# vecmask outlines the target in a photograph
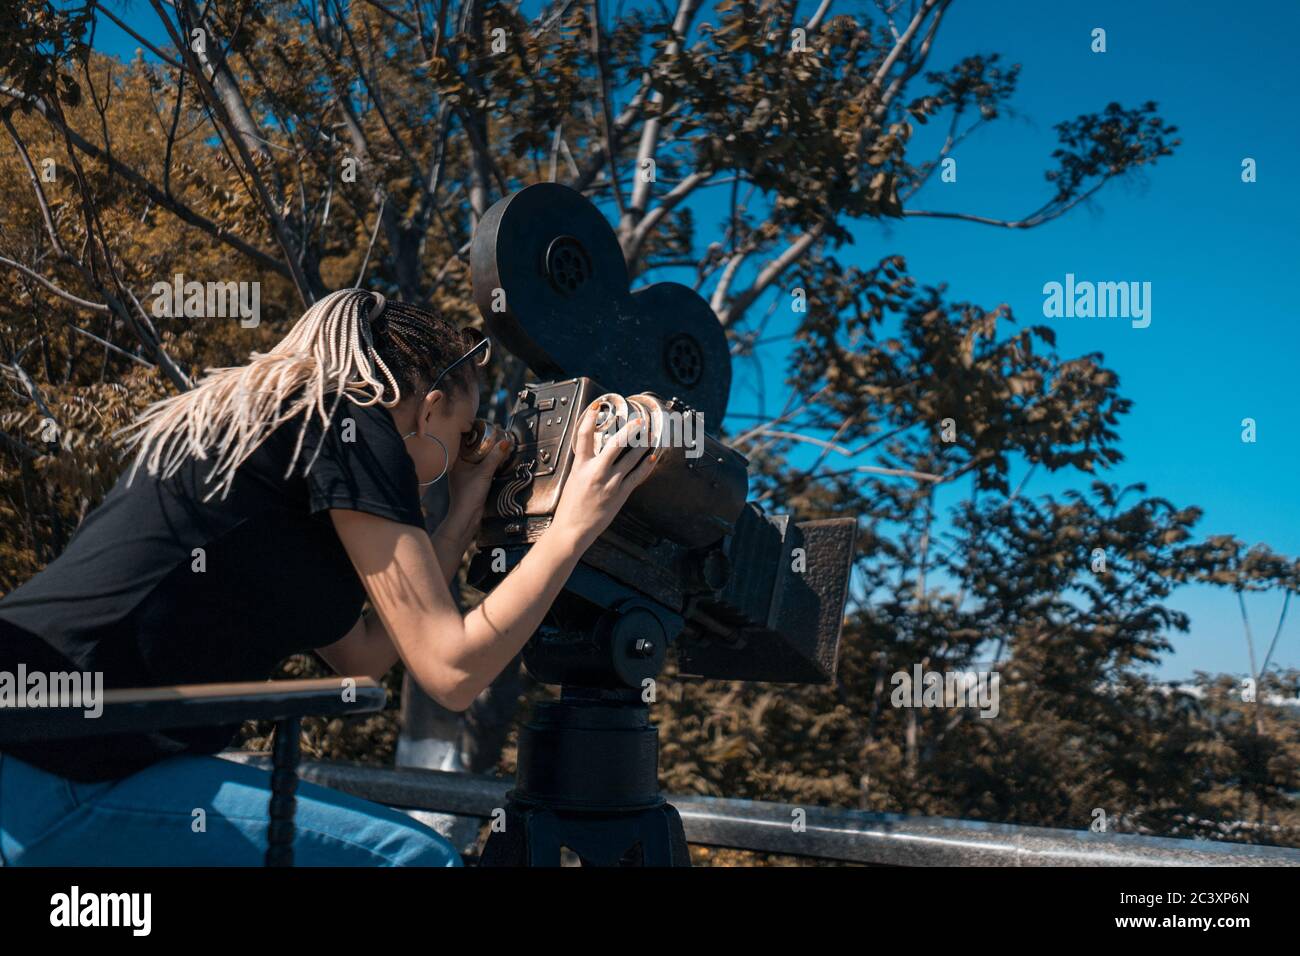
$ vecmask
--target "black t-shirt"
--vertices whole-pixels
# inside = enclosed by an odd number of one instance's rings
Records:
[[[33,671],[102,672],[105,689],[266,679],[284,657],[337,642],[357,621],[367,596],[328,517],[328,508],[362,511],[423,528],[416,471],[388,410],[379,406],[361,407],[344,398],[323,431],[314,412],[292,476],[284,477],[302,422],[298,418],[279,426],[238,469],[230,493],[203,501],[211,462],[191,460],[170,480],[160,481],[141,469],[128,487],[125,473],[98,507],[84,519],[63,554],[0,602],[0,671],[13,672],[20,661]],[[7,752],[44,769],[77,780],[102,780],[126,775],[170,754],[215,752],[228,745],[236,727],[126,735],[7,748]]]

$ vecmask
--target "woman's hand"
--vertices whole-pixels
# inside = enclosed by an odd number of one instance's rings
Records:
[[[496,471],[504,461],[510,450],[510,443],[502,437],[482,460],[476,463],[458,459],[448,476],[448,493],[450,501],[447,517],[439,528],[439,534],[446,528],[448,536],[462,545],[459,552],[466,550],[473,539],[480,525],[488,491]]]
[[[480,526],[487,495],[495,472],[509,453],[510,443],[501,439],[482,460],[476,463],[458,459],[448,476],[449,511],[430,537],[445,581],[449,582],[455,575]]]
[[[628,437],[642,428],[640,419],[633,419],[597,447],[596,411],[590,406],[580,419],[574,443],[574,462],[557,505],[551,528],[573,536],[579,551],[584,551],[611,523],[630,495],[652,472],[658,456],[647,446],[629,448]]]

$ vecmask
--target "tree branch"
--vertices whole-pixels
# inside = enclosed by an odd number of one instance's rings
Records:
[[[7,266],[18,271],[37,282],[49,291],[68,302],[81,308],[100,313],[107,314],[111,311],[107,305],[83,299],[61,288],[43,276],[21,263],[0,255],[0,264]]]
[[[186,223],[196,227],[244,255],[261,266],[291,279],[291,272],[285,263],[249,244],[225,228],[204,217],[186,205],[161,191],[138,172],[110,156],[69,128],[50,112],[45,103],[0,83],[0,93],[26,103],[35,110],[57,131],[66,136],[78,150],[100,161],[157,205],[165,209]]]

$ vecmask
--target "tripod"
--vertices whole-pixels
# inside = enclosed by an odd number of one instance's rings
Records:
[[[690,866],[681,818],[659,791],[657,780],[658,734],[636,690],[604,690],[563,686],[561,700],[539,703],[519,736],[516,786],[508,795],[502,829],[494,829],[485,844],[480,866],[559,866],[563,846],[575,852],[584,866]]]

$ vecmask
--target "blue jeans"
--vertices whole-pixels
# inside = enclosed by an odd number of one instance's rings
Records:
[[[82,784],[44,771],[8,755],[0,754],[0,866],[261,866],[267,844],[269,772],[207,755],[171,757],[123,779]],[[455,849],[439,834],[398,811],[306,782],[298,782],[294,848],[295,866],[462,866]]]

